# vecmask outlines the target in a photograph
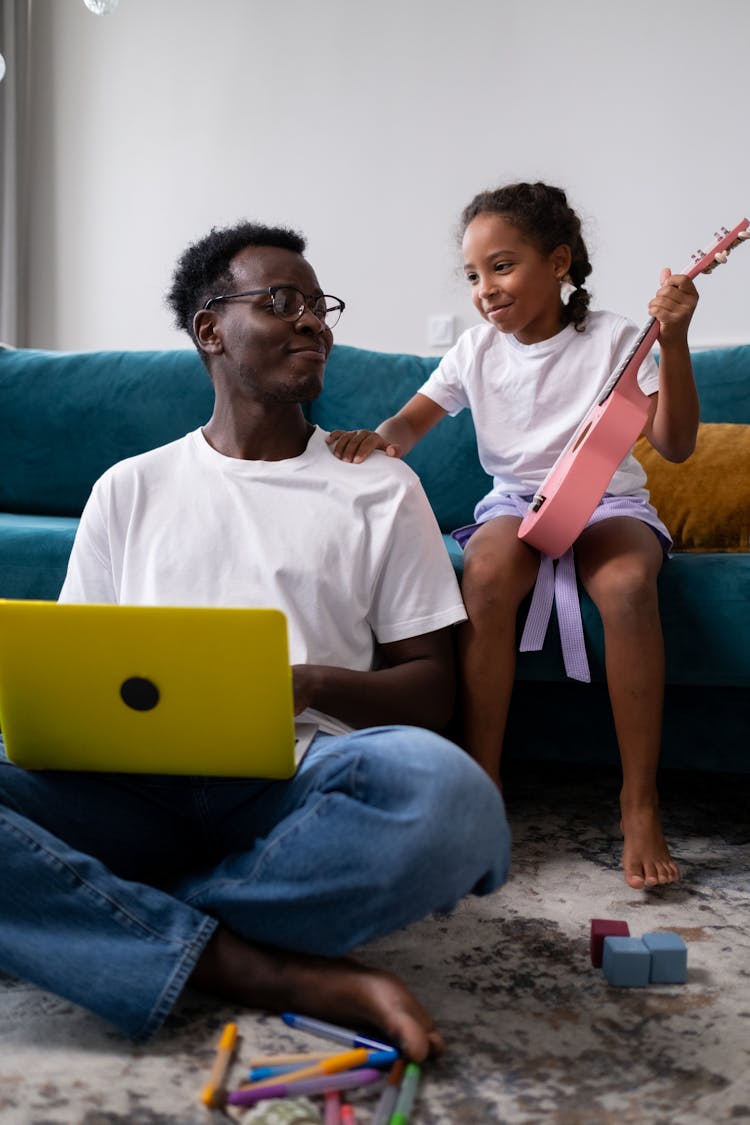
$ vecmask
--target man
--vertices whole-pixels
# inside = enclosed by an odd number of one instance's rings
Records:
[[[319,730],[295,777],[288,781],[29,773],[0,760],[0,967],[82,1004],[139,1038],[158,1029],[186,985],[254,1007],[297,1010],[341,1022],[375,1024],[415,1060],[442,1048],[441,1034],[409,990],[396,977],[364,967],[347,956],[349,949],[437,909],[448,909],[467,892],[488,893],[507,878],[509,839],[502,803],[492,783],[468,756],[435,733],[449,719],[455,695],[451,627],[465,616],[455,578],[418,479],[401,461],[352,466],[331,457],[323,434],[306,421],[301,404],[319,395],[341,301],[323,295],[299,234],[246,223],[215,231],[185,251],[168,297],[178,321],[194,340],[215,388],[215,408],[206,426],[182,439],[114,466],[97,482],[84,512],[60,598],[67,602],[279,606],[288,617],[296,714]]]

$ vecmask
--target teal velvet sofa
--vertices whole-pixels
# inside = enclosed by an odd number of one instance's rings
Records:
[[[79,516],[94,480],[113,462],[174,439],[208,419],[212,404],[211,384],[197,355],[190,350],[70,353],[0,348],[0,597],[55,599],[62,583]],[[676,552],[662,570],[660,592],[667,656],[667,688],[662,761],[665,766],[750,772],[750,557],[747,525],[750,513],[746,482],[744,496],[738,495],[733,520],[741,525],[737,539],[712,550],[712,542]],[[582,684],[565,679],[556,624],[552,623],[542,652],[520,654],[508,738],[508,752],[541,758],[617,761],[617,751],[604,681],[604,643],[598,613],[584,594],[581,608],[593,683]],[[337,344],[329,359],[322,396],[307,408],[310,419],[326,429],[373,427],[414,393],[437,363],[437,358],[380,353]],[[462,556],[449,531],[471,521],[474,504],[490,483],[478,463],[471,417],[465,411],[455,419],[445,418],[407,458],[422,480],[459,576]],[[734,438],[750,432],[750,345],[695,353],[693,358],[706,430],[730,423]],[[750,479],[750,459],[737,465],[737,480]]]

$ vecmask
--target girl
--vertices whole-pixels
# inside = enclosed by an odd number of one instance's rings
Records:
[[[333,432],[328,439],[336,456],[359,463],[376,449],[402,457],[443,417],[468,406],[475,422],[480,460],[495,485],[475,508],[475,523],[454,533],[464,549],[463,593],[468,616],[459,636],[465,748],[499,784],[501,751],[515,671],[516,614],[520,604],[541,576],[536,593],[544,600],[541,575],[552,582],[551,562],[517,537],[519,523],[537,489],[637,335],[637,326],[610,311],[591,311],[584,282],[592,270],[578,217],[561,189],[541,183],[518,183],[478,194],[461,215],[463,265],[474,303],[485,323],[465,331],[417,394],[396,414],[373,431]],[[573,546],[574,555],[560,561],[555,583],[560,623],[568,562],[568,601],[576,574],[602,615],[607,681],[622,763],[621,816],[625,881],[634,889],[674,882],[680,877],[662,833],[656,785],[664,685],[664,653],[657,597],[657,576],[672,539],[648,500],[643,470],[630,452],[616,470],[605,496]],[[665,270],[648,310],[660,325],[660,364],[648,356],[639,371],[639,384],[651,403],[644,434],[664,458],[681,462],[693,452],[700,412],[686,336],[698,298],[692,280]],[[562,626],[568,672],[589,679],[583,655],[583,669]],[[530,611],[527,633],[535,628]]]

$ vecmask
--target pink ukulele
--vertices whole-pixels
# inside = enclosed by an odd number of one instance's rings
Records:
[[[640,389],[636,378],[641,364],[658,337],[660,324],[651,317],[640,333],[631,350],[616,370],[601,397],[584,418],[533,499],[518,531],[519,537],[544,554],[556,558],[564,554],[580,534],[603,495],[617,467],[631,448],[642,431],[648,415],[649,399]],[[750,238],[749,221],[745,217],[731,232],[722,227],[722,234],[709,252],[697,251],[692,257],[693,264],[684,271],[691,279],[726,262],[730,250],[742,240]]]

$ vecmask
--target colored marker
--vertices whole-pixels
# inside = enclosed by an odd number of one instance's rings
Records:
[[[301,1059],[294,1063],[288,1063],[276,1065],[254,1066],[248,1071],[247,1078],[247,1082],[257,1082],[292,1073],[296,1070],[299,1070],[305,1060]],[[317,1062],[324,1061],[323,1059],[308,1059],[310,1065]],[[328,1055],[324,1058],[336,1057]]]
[[[353,1106],[347,1103],[341,1106],[339,1125],[357,1125],[355,1112]]]
[[[406,1067],[393,1114],[390,1119],[389,1125],[408,1125],[411,1111],[420,1076],[420,1067],[414,1063],[409,1063]]]
[[[225,1078],[230,1065],[236,1042],[238,1029],[236,1023],[230,1023],[225,1026],[220,1040],[215,1059],[208,1081],[201,1092],[201,1102],[205,1105],[211,1107],[221,1105],[224,1099],[223,1092]]]
[[[373,1064],[388,1065],[394,1061],[395,1051],[372,1052],[362,1048],[357,1048],[320,1061],[309,1066],[300,1068],[287,1072],[283,1076],[285,1083],[289,1084],[303,1079],[336,1073]],[[255,1089],[274,1082],[274,1077],[251,1084],[249,1088]]]
[[[288,1026],[302,1030],[326,1039],[353,1047],[363,1047],[367,1049],[381,1051],[394,1049],[391,1044],[386,1043],[368,1038],[354,1031],[301,1015],[287,1012],[282,1014],[282,1019]]]
[[[252,1082],[260,1082],[283,1075],[290,1076],[300,1071],[300,1063],[294,1064],[283,1064],[276,1066],[253,1067],[248,1074],[248,1080]],[[348,1065],[363,1065],[375,1067],[387,1066],[393,1063],[397,1056],[395,1050],[373,1051],[367,1051],[361,1047],[355,1050],[365,1052],[361,1063]],[[341,1054],[326,1056],[320,1060],[310,1059],[310,1066],[305,1068],[311,1077],[313,1074],[312,1067],[324,1067],[314,1073],[328,1073],[324,1064],[354,1054],[354,1051]]]
[[[373,1119],[372,1125],[389,1125],[394,1110],[406,1064],[404,1059],[398,1059],[392,1066],[387,1079],[387,1083],[378,1102]]]
[[[325,1091],[325,1110],[324,1125],[340,1125],[340,1098],[338,1089],[334,1090]]]
[[[373,1068],[361,1068],[343,1073],[313,1077],[296,1082],[245,1088],[227,1093],[225,1099],[226,1104],[244,1106],[253,1105],[263,1100],[323,1093],[330,1090],[348,1089],[371,1084],[383,1077],[381,1071]]]
[[[269,1066],[315,1062],[328,1058],[333,1057],[336,1052],[332,1050],[317,1052],[303,1052],[257,1056],[253,1056],[250,1061],[251,1068]]]

